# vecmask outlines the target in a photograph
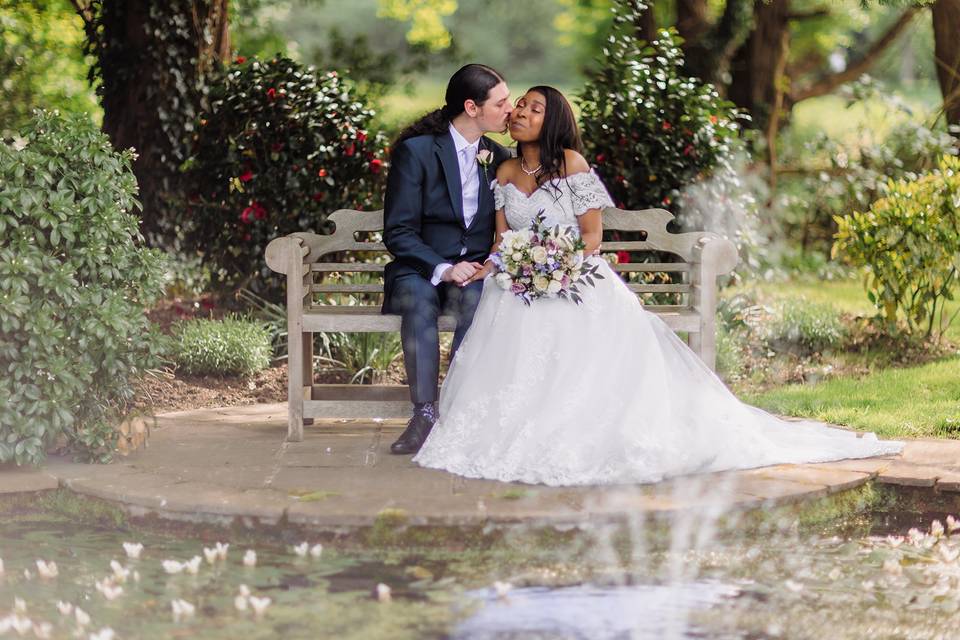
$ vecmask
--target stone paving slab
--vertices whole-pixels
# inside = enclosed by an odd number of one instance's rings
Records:
[[[598,519],[659,517],[680,511],[703,512],[722,508],[747,509],[805,500],[855,488],[869,481],[930,487],[960,493],[960,441],[910,440],[903,455],[805,465],[782,465],[752,470],[685,477],[653,485],[557,488],[467,479],[412,464],[410,457],[389,455],[389,446],[404,425],[396,421],[327,421],[306,427],[303,442],[286,443],[286,404],[271,404],[170,413],[157,417],[147,447],[109,465],[84,465],[53,457],[41,471],[0,468],[0,493],[64,486],[76,492],[116,502],[135,514],[154,513],[168,518],[222,520],[240,517],[272,523],[284,517],[292,523],[331,528],[371,525],[385,511],[403,515],[409,523],[458,525],[539,521],[573,525]]]

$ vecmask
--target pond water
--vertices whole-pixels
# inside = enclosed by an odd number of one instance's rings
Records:
[[[677,538],[691,523],[641,523],[548,535],[540,531],[514,531],[482,544],[438,536],[439,545],[374,545],[331,536],[301,557],[294,548],[300,541],[293,532],[267,535],[219,533],[221,542],[231,544],[223,559],[206,560],[203,548],[213,549],[216,540],[209,530],[180,529],[176,533],[126,524],[84,524],[65,512],[21,508],[0,520],[0,636],[68,638],[451,638],[472,640],[494,638],[951,638],[960,635],[960,525],[945,513],[871,513],[828,526],[806,527],[785,518],[740,535]],[[167,573],[165,560],[182,563],[199,557],[197,572]],[[139,558],[128,557],[123,542],[143,544]],[[244,565],[246,550],[256,550],[256,566]],[[307,549],[321,541],[304,535]]]

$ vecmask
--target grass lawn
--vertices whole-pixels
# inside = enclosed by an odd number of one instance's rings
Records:
[[[877,369],[862,377],[838,377],[815,384],[798,384],[783,386],[763,392],[742,394],[744,400],[768,410],[785,415],[807,417],[875,432],[881,437],[937,437],[960,438],[960,355],[917,366]],[[763,283],[751,286],[763,297],[802,297],[815,302],[831,304],[842,312],[860,315],[872,315],[872,309],[857,279],[827,282],[811,280],[785,283]],[[960,341],[960,326],[959,321],[946,332],[947,338],[955,342]],[[959,303],[955,301],[947,304],[947,313],[956,310]]]
[[[960,356],[912,368],[881,370],[861,378],[837,378],[814,385],[792,385],[744,398],[749,403],[780,414],[807,417],[875,432],[882,437],[960,437]]]

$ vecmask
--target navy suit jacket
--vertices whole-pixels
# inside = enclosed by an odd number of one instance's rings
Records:
[[[500,162],[511,156],[507,149],[486,137],[480,137],[480,148],[493,152],[492,162],[485,169],[479,166],[478,177],[480,183],[477,212],[468,228],[464,221],[461,181],[455,145],[449,131],[440,135],[421,135],[403,141],[395,147],[392,154],[384,205],[384,243],[394,259],[385,267],[383,313],[389,313],[394,282],[404,276],[414,274],[430,280],[437,265],[462,261],[482,262],[486,259],[495,234],[494,198],[490,186]]]

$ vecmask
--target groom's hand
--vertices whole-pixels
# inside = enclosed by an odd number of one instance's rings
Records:
[[[469,282],[471,278],[478,270],[482,269],[482,265],[476,262],[461,262],[448,269],[443,275],[443,280],[447,282],[453,282],[459,286],[463,286]]]

